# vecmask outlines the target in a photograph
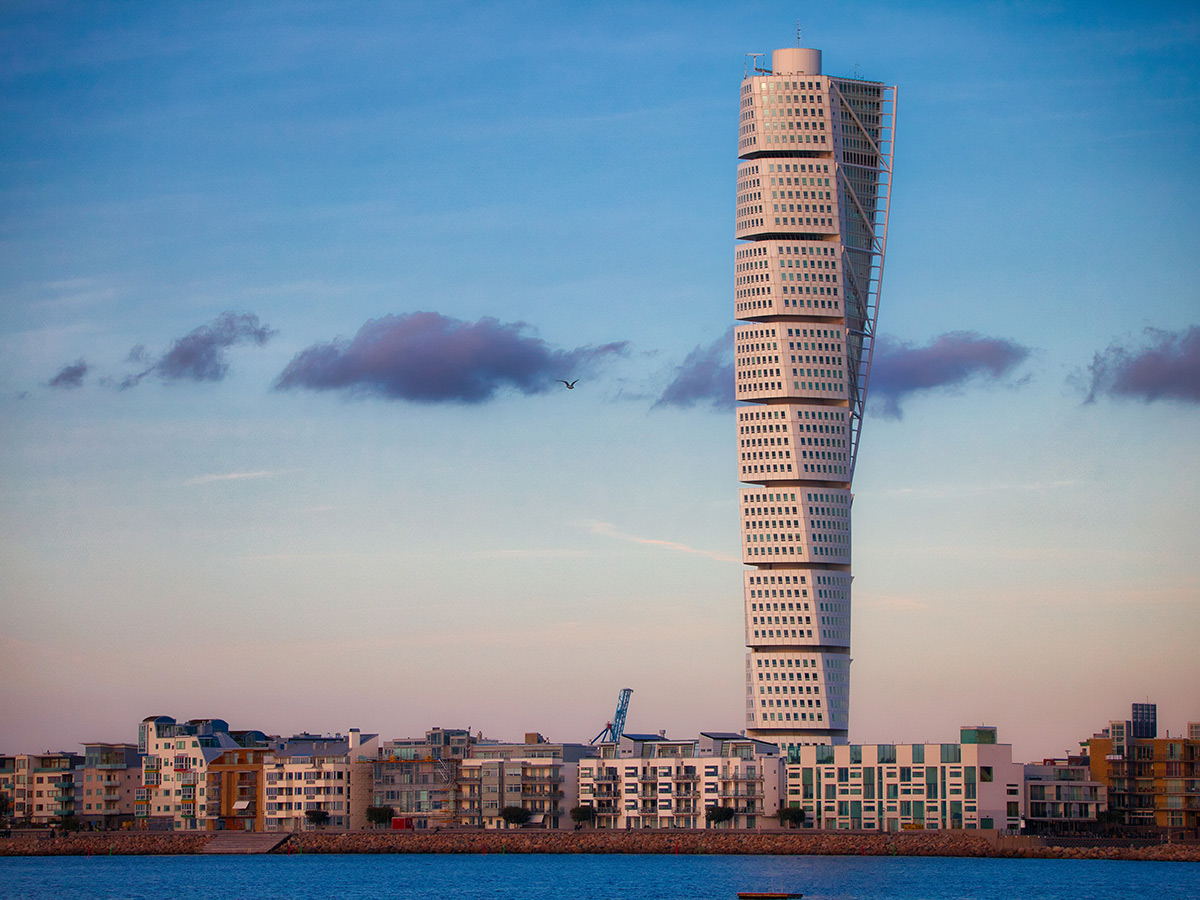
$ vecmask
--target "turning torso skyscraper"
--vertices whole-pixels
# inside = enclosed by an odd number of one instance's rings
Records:
[[[735,267],[735,355],[741,528],[744,571],[747,724],[750,735],[779,744],[782,752],[802,744],[846,742],[848,731],[850,688],[852,478],[862,422],[885,251],[891,182],[896,88],[873,82],[822,75],[820,50],[799,47],[774,51],[769,69],[758,67],[740,85]]]

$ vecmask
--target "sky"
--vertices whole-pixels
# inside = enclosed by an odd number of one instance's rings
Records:
[[[529,2],[339,3],[315,1],[199,4],[11,2],[0,11],[0,753],[76,748],[81,741],[132,741],[144,716],[213,717],[275,733],[364,729],[391,738],[460,726],[500,739],[590,740],[612,716],[620,688],[634,689],[626,728],[678,737],[744,728],[744,649],[732,388],[733,244],[738,94],[748,56],[796,44],[822,48],[825,72],[899,85],[894,185],[875,362],[855,479],[851,741],[952,742],[961,724],[995,724],[1019,761],[1064,754],[1141,700],[1157,702],[1162,733],[1200,719],[1200,479],[1200,301],[1193,268],[1200,237],[1200,10],[1192,4],[1002,3]]]

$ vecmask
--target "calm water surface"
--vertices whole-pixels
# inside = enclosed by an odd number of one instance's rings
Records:
[[[344,900],[348,898],[481,898],[485,900],[523,900],[546,897],[585,900],[733,900],[739,890],[794,891],[814,900],[1069,900],[1149,897],[1153,900],[1195,900],[1200,897],[1200,864],[1099,861],[959,859],[884,857],[668,856],[650,855],[308,855],[282,856],[70,857],[0,858],[0,898],[27,900],[170,900],[177,897],[318,900]]]

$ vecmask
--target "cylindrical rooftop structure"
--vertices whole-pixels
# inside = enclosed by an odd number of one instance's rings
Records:
[[[821,53],[819,49],[797,47],[774,50],[772,56],[772,69],[774,75],[821,75]]]

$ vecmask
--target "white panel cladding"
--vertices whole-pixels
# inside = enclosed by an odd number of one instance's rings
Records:
[[[788,752],[804,744],[844,742],[847,737],[849,702],[851,483],[870,361],[886,231],[895,89],[878,83],[821,76],[819,50],[791,48],[774,53],[776,72],[746,77],[741,88],[733,282],[735,326],[735,383],[738,462],[739,502],[743,562],[754,568],[745,572],[747,723],[753,736],[776,742]]]

